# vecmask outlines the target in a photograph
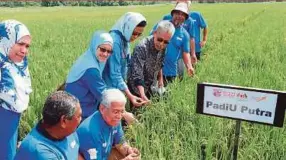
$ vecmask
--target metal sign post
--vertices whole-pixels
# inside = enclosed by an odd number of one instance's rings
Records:
[[[241,120],[236,120],[236,125],[235,134],[234,145],[233,156],[233,160],[237,160],[238,146],[240,133],[241,125]]]

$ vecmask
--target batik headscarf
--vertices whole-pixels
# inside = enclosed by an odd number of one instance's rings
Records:
[[[100,62],[97,58],[96,53],[97,47],[103,44],[108,44],[112,46],[113,46],[113,40],[110,34],[102,31],[97,31],[99,32],[95,32],[90,43],[90,45],[87,51],[79,57],[77,61],[74,63],[68,75],[66,83],[71,83],[76,81],[81,78],[87,69],[91,68],[95,68],[99,70],[101,75],[106,63],[107,62]]]
[[[0,58],[1,74],[0,89],[0,107],[19,113],[21,113],[27,109],[29,101],[29,95],[32,91],[30,73],[29,75],[27,56],[21,62],[17,63],[12,62],[9,58],[9,53],[11,49],[22,37],[26,36],[30,36],[30,32],[24,24],[15,20],[8,20],[0,22]]]

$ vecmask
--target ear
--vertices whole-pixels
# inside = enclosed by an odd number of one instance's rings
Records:
[[[62,128],[66,128],[67,124],[67,120],[64,115],[62,115],[60,121],[60,125]]]
[[[103,114],[105,107],[101,104],[100,103],[99,110],[101,114]]]
[[[153,33],[153,37],[154,36],[157,34],[157,30],[156,29]]]

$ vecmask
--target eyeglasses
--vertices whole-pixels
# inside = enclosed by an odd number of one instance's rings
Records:
[[[143,34],[139,32],[135,32],[135,31],[131,34],[134,36],[138,36],[138,37],[142,35]]]
[[[169,44],[169,41],[167,41],[162,38],[157,38],[157,41],[161,43],[164,42],[164,44],[167,44],[165,45]]]
[[[101,52],[105,53],[106,52],[109,54],[113,53],[112,52],[112,50],[109,50],[102,47],[97,47],[99,48]]]

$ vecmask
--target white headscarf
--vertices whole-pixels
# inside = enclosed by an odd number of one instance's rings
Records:
[[[15,20],[8,20],[0,22],[0,62],[1,72],[0,77],[1,75],[0,88],[0,107],[19,113],[21,113],[27,109],[29,101],[29,95],[32,91],[31,82],[30,76],[28,68],[28,62],[26,56],[21,63],[16,63],[12,62],[9,58],[9,53],[12,47],[24,36],[30,35],[29,31],[25,25]]]
[[[128,12],[121,16],[120,18],[115,24],[112,28],[111,31],[114,30],[116,30],[122,33],[122,34],[126,40],[127,41],[129,42],[133,32],[137,25],[143,21],[146,21],[146,19],[142,14],[134,12]]]

